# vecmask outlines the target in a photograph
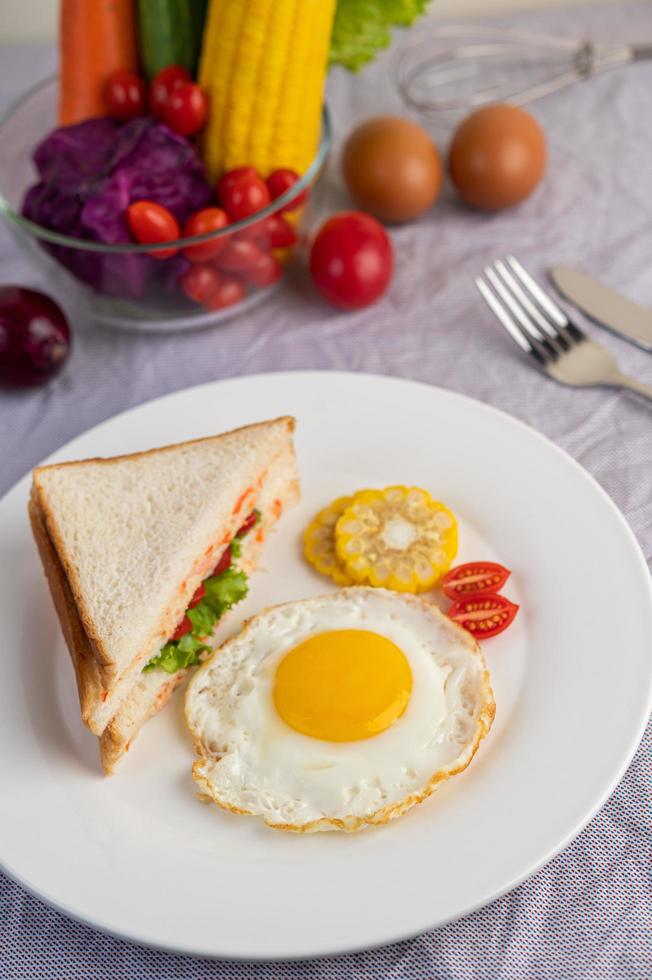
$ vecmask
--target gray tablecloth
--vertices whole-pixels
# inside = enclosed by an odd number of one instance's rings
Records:
[[[89,329],[70,308],[76,343],[73,357],[61,378],[42,391],[0,394],[0,493],[48,454],[87,428],[135,404],[188,385],[234,375],[291,368],[339,368],[397,375],[451,388],[507,410],[552,438],[591,471],[625,513],[649,560],[652,556],[652,413],[649,405],[617,391],[578,391],[560,387],[535,373],[513,348],[476,297],[471,278],[490,260],[512,250],[538,276],[553,262],[575,263],[633,298],[652,307],[652,61],[591,80],[533,107],[549,138],[550,163],[543,187],[519,209],[489,217],[464,209],[448,186],[436,209],[415,224],[392,231],[397,257],[396,275],[388,295],[376,307],[351,315],[339,314],[318,300],[303,275],[297,275],[264,306],[219,328],[178,336],[143,336]],[[245,965],[210,963],[148,951],[104,936],[67,920],[0,875],[0,978],[98,978],[313,977],[562,978],[644,980],[652,977],[651,796],[651,731],[613,797],[577,840],[535,877],[489,907],[432,934],[381,951],[302,965]],[[337,144],[358,118],[399,107],[385,58],[355,79],[336,71],[329,83],[329,101],[335,126],[336,151],[321,195],[323,206],[335,210],[343,200],[336,173]],[[569,8],[513,18],[508,23],[605,40],[652,40],[651,2]],[[55,65],[52,47],[5,47],[0,54],[0,93],[6,102]],[[623,369],[652,384],[652,357],[588,324],[587,329],[615,352]],[[46,287],[0,227],[0,279]]]

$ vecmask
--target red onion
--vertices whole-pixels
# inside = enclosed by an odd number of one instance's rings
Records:
[[[50,380],[61,370],[68,356],[71,343],[71,334],[66,318],[57,304],[43,293],[19,286],[0,286],[0,383],[14,387],[37,386]]]

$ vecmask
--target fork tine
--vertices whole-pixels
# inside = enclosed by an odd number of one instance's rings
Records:
[[[564,336],[571,338],[574,343],[586,339],[586,334],[572,321],[568,317],[548,293],[544,291],[516,258],[510,254],[506,260],[514,272],[528,289],[544,311],[556,324],[559,328],[565,330]]]
[[[498,260],[494,263],[494,267],[516,298],[525,309],[531,320],[550,338],[554,340],[559,340],[560,334],[556,328],[543,314],[535,305],[511,272],[502,260]]]
[[[484,274],[509,310],[513,316],[526,331],[535,339],[540,342],[545,342],[546,336],[539,329],[535,322],[529,319],[524,311],[518,304],[499,277],[494,268],[489,266],[484,269]]]
[[[559,353],[547,335],[542,332],[534,321],[512,295],[501,280],[494,268],[488,266],[483,272],[510,312],[529,337],[537,341],[545,350],[551,360],[557,360]]]
[[[558,327],[564,327],[568,326],[569,322],[568,318],[564,312],[539,285],[516,258],[511,254],[506,257],[507,262],[521,281],[529,290],[539,304],[547,314],[555,323]]]
[[[543,355],[527,338],[508,312],[480,277],[475,277],[474,282],[483,298],[502,326],[522,351],[534,358],[541,365],[545,365],[545,359]]]

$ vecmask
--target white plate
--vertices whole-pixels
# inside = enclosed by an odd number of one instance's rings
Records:
[[[3,641],[0,699],[0,850],[6,870],[32,891],[65,912],[106,931],[155,946],[203,955],[265,959],[335,954],[398,940],[454,919],[504,893],[547,861],[574,837],[612,791],[635,750],[649,711],[652,685],[652,596],[646,565],[626,522],[599,486],[561,450],[519,422],[479,403],[426,385],[378,377],[333,373],[292,373],[243,378],[195,388],[146,404],[99,426],[71,443],[51,459],[117,454],[189,438],[288,412],[298,416],[297,446],[304,493],[302,504],[283,518],[248,597],[222,629],[228,632],[263,604],[325,592],[328,585],[300,559],[300,535],[311,514],[333,497],[363,486],[400,482],[425,485],[451,506],[461,521],[461,559],[497,558],[514,569],[507,593],[523,606],[511,631],[485,644],[497,701],[496,723],[468,771],[445,784],[430,800],[391,825],[357,834],[287,835],[196,801],[190,776],[192,756],[179,698],[145,728],[119,773],[109,780],[99,775],[96,741],[79,721],[74,680],[26,521],[27,477],[0,504],[0,619]]]

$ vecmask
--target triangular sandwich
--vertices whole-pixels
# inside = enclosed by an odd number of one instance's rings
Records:
[[[247,593],[246,575],[255,568],[264,540],[283,510],[299,496],[292,435],[295,420],[285,417],[216,436],[121,457],[86,460],[40,467],[34,471],[29,511],[32,527],[76,674],[83,721],[99,737],[102,765],[108,774],[125,753],[145,720],[161,709],[192,667],[208,654],[207,641],[221,615]]]

